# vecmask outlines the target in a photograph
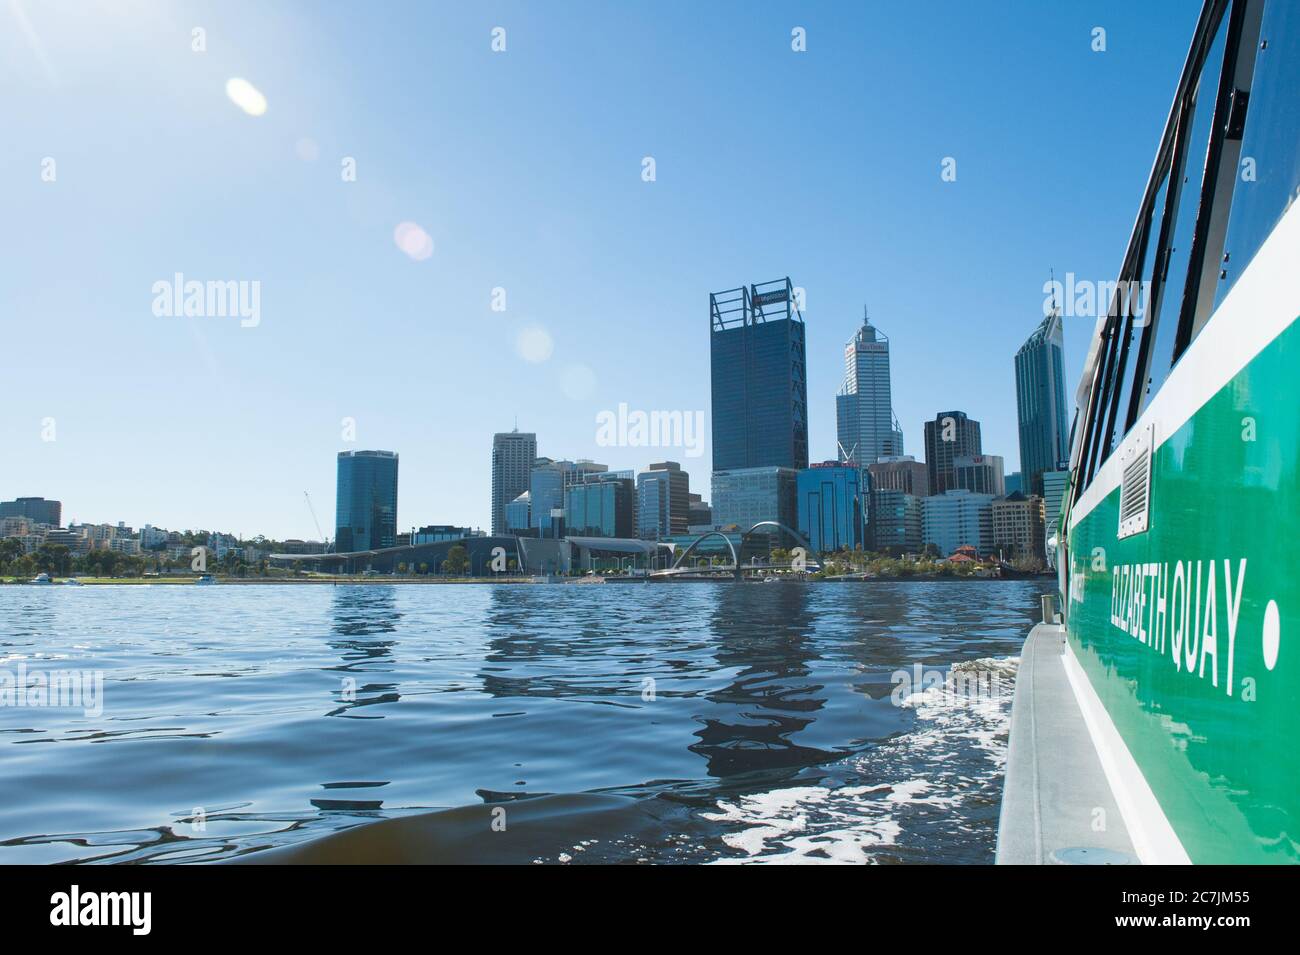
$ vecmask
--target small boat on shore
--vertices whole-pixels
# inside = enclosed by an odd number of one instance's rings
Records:
[[[42,572],[37,575],[29,581],[30,584],[41,585],[48,585],[52,583],[51,577],[48,573]]]

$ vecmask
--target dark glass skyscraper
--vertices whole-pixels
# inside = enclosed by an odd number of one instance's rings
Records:
[[[959,486],[956,478],[955,461],[961,457],[978,456],[982,454],[980,423],[960,411],[940,412],[933,421],[927,421],[924,426],[924,436],[929,488],[930,495],[937,495]]]
[[[804,322],[796,304],[790,278],[710,294],[713,471],[762,467],[807,468],[808,462],[807,401]]]
[[[388,451],[345,451],[338,454],[336,508],[336,551],[342,553],[396,546],[398,479],[398,454]]]
[[[1021,472],[1026,493],[1044,495],[1042,473],[1067,467],[1069,456],[1063,365],[1063,329],[1059,310],[1053,309],[1015,355],[1015,365]]]
[[[797,484],[799,530],[815,552],[824,553],[864,546],[866,526],[865,519],[866,503],[862,489],[863,471],[857,466],[847,466],[834,461],[815,465],[798,473]]]

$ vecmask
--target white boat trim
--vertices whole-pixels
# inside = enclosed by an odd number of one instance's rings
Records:
[[[1070,642],[1066,641],[1062,659],[1068,679],[1136,853],[1143,864],[1189,865],[1191,860],[1146,780],[1144,775],[1128,749],[1075,655]]]
[[[1128,434],[1155,425],[1152,453],[1300,316],[1300,270],[1294,261],[1300,246],[1300,202],[1295,202],[1287,212],[1199,334],[1178,362]],[[1071,530],[1083,519],[1122,482],[1121,454],[1112,452],[1071,509],[1070,526]]]

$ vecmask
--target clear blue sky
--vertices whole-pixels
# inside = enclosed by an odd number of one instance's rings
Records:
[[[0,494],[61,498],[67,519],[315,538],[305,491],[332,535],[336,451],[347,448],[395,449],[401,456],[399,524],[488,523],[491,435],[514,425],[538,434],[540,453],[639,468],[665,457],[680,459],[707,498],[710,454],[596,446],[595,415],[606,408],[709,410],[707,293],[788,275],[806,290],[811,456],[835,456],[834,396],[863,303],[893,343],[893,393],[909,452],[922,458],[922,421],[955,407],[982,421],[985,451],[1018,462],[1012,354],[1040,319],[1047,270],[1106,281],[1117,271],[1200,4],[1196,2],[955,4],[649,3],[462,4],[75,2],[20,0],[0,6],[0,238],[5,398],[0,404]],[[188,279],[261,281],[260,325],[243,329],[235,318],[154,316],[152,285],[180,271]],[[1066,376],[1076,383],[1093,320],[1066,319]],[[407,220],[428,231],[434,254],[416,260],[397,247],[393,230]],[[225,93],[230,77],[247,78],[269,104],[260,117],[242,112]],[[525,361],[517,341],[527,328],[543,330],[554,347],[546,361]],[[342,417],[356,418],[357,443],[341,441]],[[793,27],[807,29],[807,52],[791,51]],[[492,53],[490,30],[505,27],[506,52]],[[342,157],[356,158],[356,182],[341,181]],[[940,162],[955,157],[957,181],[941,182]],[[642,182],[642,157],[655,157],[657,181]],[[1106,28],[1106,52],[1092,52],[1092,27]],[[206,30],[206,53],[192,52],[192,28]],[[489,307],[496,286],[507,289],[504,314]],[[55,159],[55,182],[41,181],[44,158]],[[45,418],[54,418],[55,441],[41,440]]]

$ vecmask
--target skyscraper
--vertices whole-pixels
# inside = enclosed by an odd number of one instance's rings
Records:
[[[687,532],[689,517],[689,474],[682,470],[678,462],[661,462],[648,465],[648,470],[637,475],[637,533],[640,538],[655,540]]]
[[[956,458],[953,464],[956,483],[955,487],[978,493],[989,494],[999,497],[1006,494],[1003,458],[998,455],[977,455]]]
[[[398,454],[390,451],[344,451],[338,453],[337,466],[335,551],[342,553],[396,546],[398,479]]]
[[[1069,457],[1063,365],[1063,329],[1059,310],[1054,308],[1015,354],[1015,366],[1021,471],[1025,493],[1043,495],[1043,472],[1066,468]]]
[[[918,497],[926,497],[929,493],[928,470],[925,464],[917,461],[910,455],[884,456],[866,467],[870,477],[870,489],[889,490],[900,490]]]
[[[537,445],[535,433],[521,433],[516,429],[508,433],[498,433],[494,435],[492,452],[491,531],[493,535],[507,534],[506,507],[525,491],[530,490],[530,474],[536,455]]]
[[[863,467],[867,467],[883,457],[903,455],[903,437],[892,409],[889,339],[871,324],[864,306],[863,324],[845,348],[845,378],[836,398],[836,421],[841,460],[853,460]]]
[[[796,303],[794,289],[789,278],[710,294],[712,423],[713,471],[766,467],[806,469],[808,462],[807,406],[804,323]]]
[[[940,412],[933,421],[926,421],[924,428],[924,436],[930,495],[936,495],[958,487],[955,470],[955,460],[961,457],[982,455],[980,424],[960,411]]]

